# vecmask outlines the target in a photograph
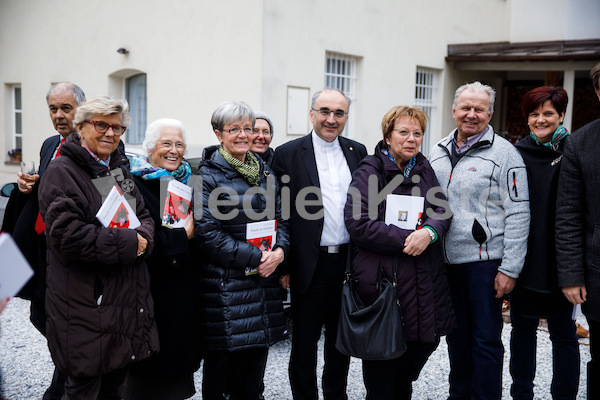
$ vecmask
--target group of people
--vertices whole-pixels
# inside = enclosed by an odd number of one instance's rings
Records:
[[[196,176],[185,158],[187,135],[181,121],[163,118],[148,125],[143,145],[146,155],[127,160],[120,139],[130,122],[126,101],[104,97],[86,101],[82,89],[70,83],[53,84],[47,95],[50,116],[59,135],[49,138],[42,147],[40,169],[29,186],[20,172],[2,229],[11,232],[36,272],[20,295],[31,300],[31,321],[45,335],[56,370],[43,399],[185,399],[195,394],[193,375],[203,361],[202,398],[261,400],[269,346],[287,336],[282,301],[288,287],[291,291],[293,335],[288,375],[294,400],[317,400],[317,344],[324,331],[323,398],[345,400],[350,357],[335,349],[345,269],[351,263],[358,294],[366,305],[378,298],[380,273],[392,280],[402,309],[407,351],[395,360],[363,360],[363,377],[368,400],[412,398],[412,385],[443,336],[447,337],[450,365],[450,399],[500,399],[502,395],[502,300],[508,296],[511,307],[511,396],[520,399],[532,399],[536,360],[536,331],[540,317],[547,319],[553,350],[552,398],[576,398],[579,381],[579,348],[573,320],[573,305],[582,304],[590,326],[592,359],[588,365],[588,399],[598,394],[598,370],[594,334],[599,328],[598,228],[600,221],[599,120],[571,134],[563,127],[568,98],[560,87],[539,87],[525,94],[520,107],[531,134],[514,146],[496,134],[490,124],[494,109],[495,90],[477,81],[457,88],[451,112],[457,128],[433,147],[428,160],[419,150],[427,128],[427,116],[419,107],[395,106],[382,117],[381,140],[369,156],[364,145],[341,135],[348,119],[350,100],[342,91],[328,88],[313,94],[309,112],[313,132],[271,150],[273,124],[269,116],[241,102],[223,102],[212,114],[211,125],[219,144],[206,148]],[[415,228],[402,228],[386,219],[387,194],[423,197],[423,208]],[[167,193],[172,181],[194,188],[187,219],[175,226],[164,223]],[[96,215],[114,188],[130,206],[132,229],[107,227]],[[265,229],[274,236],[258,246],[248,239],[250,228]],[[591,72],[599,99],[600,63]]]

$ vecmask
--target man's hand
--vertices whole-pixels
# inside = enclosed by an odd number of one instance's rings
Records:
[[[263,251],[263,255],[261,259],[261,262],[258,267],[258,272],[261,277],[266,277],[270,276],[284,259],[284,251],[280,248],[278,248],[273,251]]]
[[[508,276],[501,272],[498,272],[495,278],[494,284],[494,288],[496,291],[496,298],[502,298],[506,294],[510,293],[514,288],[516,281],[516,279]]]
[[[585,286],[569,286],[561,288],[564,295],[571,304],[575,305],[584,303],[587,299],[587,292]]]
[[[405,246],[403,252],[409,255],[416,256],[420,255],[428,246],[431,242],[431,237],[426,229],[420,229],[413,232],[406,238],[405,242]]]
[[[35,184],[39,179],[39,175],[37,174],[31,175],[27,175],[19,171],[17,174],[18,177],[17,182],[18,188],[22,193],[27,194],[31,193]],[[26,176],[29,180],[29,182],[24,179]],[[33,180],[33,182],[30,181]]]

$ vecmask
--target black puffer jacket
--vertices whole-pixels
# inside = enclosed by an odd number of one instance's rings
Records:
[[[246,193],[252,186],[219,154],[217,145],[205,149],[198,173],[201,179],[201,194],[197,186],[195,193],[196,234],[203,258],[208,261],[200,266],[200,310],[203,342],[207,351],[232,351],[249,348],[265,347],[285,336],[285,320],[281,299],[267,301],[265,290],[258,275],[245,275],[246,266],[254,268],[259,265],[262,254],[260,250],[245,240],[246,223],[258,221],[247,214],[251,211],[262,216],[258,220],[277,219],[277,236],[274,248],[281,247],[287,255],[289,244],[287,223],[281,219],[278,183],[270,168],[260,162],[260,189],[267,192],[251,194]],[[223,190],[218,196],[219,201],[230,201],[232,205],[218,207],[218,212],[224,215],[233,214],[234,218],[221,218],[210,210],[209,198],[215,189]],[[251,205],[252,210],[243,208],[245,202]],[[233,193],[222,193],[226,190]]]
[[[51,162],[39,187],[39,200],[41,215],[45,222],[48,252],[46,303],[46,321],[48,345],[55,365],[65,375],[77,377],[93,377],[105,374],[146,358],[159,349],[157,330],[153,315],[153,303],[150,293],[148,272],[144,259],[153,249],[154,223],[137,188],[133,185],[129,171],[123,167],[127,159],[118,149],[111,154],[110,171],[119,173],[116,179],[121,182],[121,190],[130,194],[135,200],[135,212],[142,225],[135,229],[104,228],[95,216],[102,203],[102,195],[95,184],[97,178],[110,177],[109,169],[96,162],[81,144],[75,132],[68,137],[61,149],[62,155]],[[138,233],[148,240],[146,255],[137,258]]]

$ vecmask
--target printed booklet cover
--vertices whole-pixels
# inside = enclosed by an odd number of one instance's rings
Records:
[[[416,230],[421,223],[424,205],[424,197],[402,195],[388,194],[386,200],[386,206],[385,223],[388,225],[395,225],[402,229],[412,230]]]
[[[98,219],[104,227],[113,228],[124,228],[135,229],[141,225],[139,220],[128,202],[116,186],[113,186],[109,194],[104,201],[96,215]]]
[[[246,240],[251,244],[263,251],[269,251],[276,242],[276,230],[277,220],[267,220],[258,222],[248,223],[246,230]],[[257,269],[248,267],[246,270],[246,275],[258,274]]]
[[[187,220],[191,215],[192,186],[191,187],[174,179],[169,181],[167,189],[167,196],[165,202],[162,219],[162,225],[173,228],[179,228],[184,227]]]

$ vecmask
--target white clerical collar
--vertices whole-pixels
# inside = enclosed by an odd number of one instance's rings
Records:
[[[313,144],[322,147],[330,147],[339,146],[339,141],[337,136],[332,142],[328,142],[319,137],[313,130],[312,132],[312,136]]]

